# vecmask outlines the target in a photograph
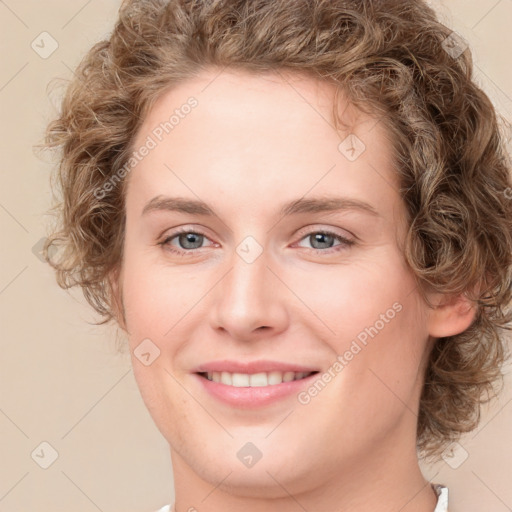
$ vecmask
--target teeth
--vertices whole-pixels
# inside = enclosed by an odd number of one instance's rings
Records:
[[[287,372],[283,374],[283,382],[289,382],[295,380],[295,378],[296,374],[293,372]]]
[[[268,384],[268,377],[266,373],[256,373],[258,374],[253,374],[249,376],[249,383],[250,387],[258,387],[267,386]]]
[[[221,377],[220,382],[223,384],[228,385],[232,385],[232,374],[227,372],[221,372]]]
[[[206,372],[206,378],[211,381],[235,387],[259,387],[277,385],[285,382],[289,382],[302,379],[312,374],[314,372],[287,372],[274,371],[270,372],[262,372],[254,374],[250,374],[223,372]]]
[[[284,381],[283,380],[282,372],[274,371],[268,373],[268,385],[273,385],[280,384]]]
[[[232,386],[237,387],[246,387],[250,385],[250,376],[247,374],[234,373],[233,375],[232,373]]]

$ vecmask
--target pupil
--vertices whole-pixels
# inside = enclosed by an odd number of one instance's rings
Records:
[[[320,233],[316,233],[318,234],[313,235],[314,242],[319,242],[321,244],[327,244],[328,247],[330,247],[330,242],[334,241],[333,240],[333,236],[328,234]],[[316,248],[314,243],[313,242],[312,246]],[[324,248],[326,247],[322,247],[320,248]],[[327,239],[327,241],[324,240]],[[321,240],[324,239],[323,241]]]
[[[186,233],[186,234],[180,236],[180,244],[185,248],[189,249],[193,249],[198,248],[201,244],[202,239],[202,235],[200,235],[192,233]],[[198,244],[197,243],[199,240],[199,246],[195,248],[194,243]],[[193,240],[196,239],[195,241]]]

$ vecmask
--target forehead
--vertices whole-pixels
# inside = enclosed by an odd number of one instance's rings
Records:
[[[164,194],[202,197],[214,192],[221,198],[247,205],[258,198],[278,197],[293,199],[312,192],[319,193],[338,191],[379,202],[383,195],[397,194],[396,178],[393,171],[392,146],[383,124],[352,106],[340,94],[337,105],[342,123],[341,129],[335,130],[333,115],[335,89],[332,84],[292,73],[272,73],[256,74],[244,72],[208,70],[164,93],[152,107],[138,133],[133,146],[135,151],[151,139],[153,148],[135,167],[129,177],[128,197]]]
[[[312,78],[303,73],[299,73],[282,70],[274,72],[257,73],[230,69],[221,71],[211,68],[202,71],[196,76],[160,93],[159,99],[154,103],[138,133],[137,141],[142,142],[140,137],[167,121],[172,120],[170,130],[176,132],[183,131],[183,127],[177,129],[179,124],[191,124],[182,122],[191,112],[195,127],[200,123],[205,124],[207,130],[214,124],[219,128],[226,129],[233,126],[238,129],[241,123],[246,127],[245,132],[251,131],[255,135],[264,135],[257,132],[263,125],[267,130],[282,130],[290,136],[307,129],[310,135],[318,135],[324,137],[328,131],[335,131],[335,121],[333,117],[333,107],[336,92],[338,117],[342,123],[339,135],[356,131],[372,130],[377,123],[376,118],[364,113],[352,105],[341,91],[329,82]],[[385,136],[380,126],[375,134],[379,137]],[[192,111],[187,105],[192,99],[196,104]]]

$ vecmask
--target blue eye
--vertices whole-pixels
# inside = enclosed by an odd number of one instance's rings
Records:
[[[354,244],[354,241],[335,233],[328,231],[321,230],[319,231],[313,231],[306,235],[301,240],[309,239],[309,243],[313,246],[311,249],[318,253],[322,252],[327,253],[338,251]],[[339,244],[334,246],[332,245],[336,240],[340,242]],[[318,243],[319,247],[315,247]]]
[[[172,253],[182,256],[191,256],[195,254],[197,249],[201,249],[205,240],[209,240],[204,234],[186,228],[178,231],[168,236],[159,244]],[[347,248],[356,242],[336,233],[324,230],[312,231],[301,238],[300,241],[307,239],[312,246],[310,249],[318,254],[336,252]],[[338,245],[333,245],[334,241],[339,241]],[[171,242],[176,239],[177,245]],[[307,249],[309,247],[299,246]]]
[[[179,255],[186,256],[193,253],[195,249],[199,249],[207,238],[204,234],[188,229],[183,229],[168,236],[161,242],[159,244],[169,251]],[[176,238],[178,242],[178,248],[170,242]]]

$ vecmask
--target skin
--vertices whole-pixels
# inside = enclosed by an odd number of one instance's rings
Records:
[[[200,511],[290,512],[304,509],[313,511],[433,512],[437,498],[420,471],[416,454],[417,414],[426,358],[436,337],[459,333],[469,326],[475,313],[462,296],[448,299],[431,294],[435,309],[429,309],[420,296],[413,275],[405,263],[400,244],[406,230],[404,205],[398,193],[390,142],[383,124],[339,100],[348,131],[335,131],[331,113],[334,89],[324,82],[283,72],[253,75],[244,72],[208,70],[165,93],[153,106],[137,135],[133,148],[140,147],[156,126],[194,95],[199,104],[129,173],[126,191],[126,229],[123,260],[117,284],[124,320],[118,320],[128,334],[135,377],[147,408],[170,446],[175,482],[177,512],[194,508]],[[300,404],[296,394],[259,409],[233,407],[220,402],[205,391],[193,371],[199,364],[218,359],[249,361],[268,359],[312,366],[325,373],[365,328],[374,325],[395,303],[401,308],[307,405]],[[302,198],[335,196],[363,201],[375,209],[377,215],[356,209],[280,216],[283,203]],[[142,214],[145,205],[156,196],[175,196],[207,202],[216,215],[211,216],[162,210]],[[141,341],[148,338],[160,349],[160,356],[146,367],[132,354]],[[350,133],[355,134],[367,147],[355,161],[349,161],[338,146]],[[253,263],[247,263],[235,250],[250,235],[263,251]],[[249,441],[263,454],[251,469],[243,465],[236,454]],[[191,250],[183,246],[178,236],[168,240],[179,226],[204,235]],[[326,229],[354,242],[350,245],[333,239],[318,243],[311,235]],[[185,257],[172,253],[169,247],[186,252]]]

